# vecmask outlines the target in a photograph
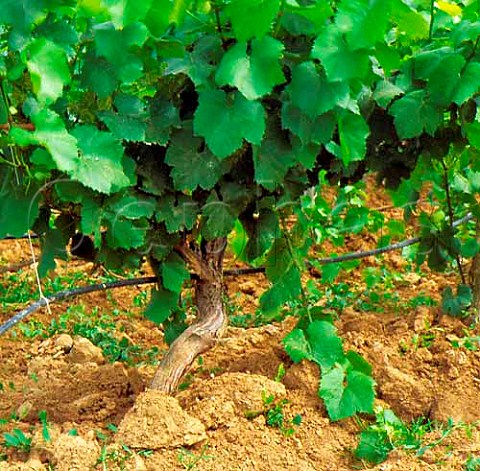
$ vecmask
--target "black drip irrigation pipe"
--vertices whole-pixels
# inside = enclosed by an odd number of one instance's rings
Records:
[[[90,285],[78,288],[60,291],[46,297],[41,298],[24,309],[12,317],[10,319],[0,326],[0,336],[8,330],[24,319],[29,315],[41,308],[55,302],[71,297],[97,291],[121,287],[155,283],[158,277],[152,276],[151,277],[147,277],[109,282]]]
[[[42,298],[27,307],[12,317],[4,323],[0,325],[0,336],[31,314],[41,308],[55,302],[68,298],[97,291],[122,287],[156,283],[158,280],[156,276],[144,277],[96,284],[73,289],[64,290]],[[359,259],[382,254],[387,252],[401,249],[415,244],[421,242],[421,237],[417,237],[397,243],[391,244],[387,246],[367,251],[357,252],[333,257],[316,259],[319,264],[324,265]],[[258,267],[256,268],[247,268],[231,269],[223,271],[225,276],[236,276],[240,275],[264,273],[266,267]],[[469,212],[467,215],[456,221],[452,225],[453,229],[473,219],[473,215]],[[192,273],[191,278],[196,278]]]

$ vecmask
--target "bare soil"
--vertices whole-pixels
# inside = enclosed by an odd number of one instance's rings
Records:
[[[63,334],[47,338],[25,338],[17,328],[0,338],[0,419],[0,434],[18,428],[34,436],[29,453],[8,448],[6,461],[0,462],[0,470],[172,470],[193,469],[203,471],[223,470],[295,471],[368,469],[368,465],[353,457],[362,423],[368,423],[369,417],[330,422],[318,394],[319,370],[311,363],[293,364],[283,349],[281,339],[295,326],[295,317],[288,317],[283,321],[266,326],[249,328],[229,327],[223,341],[197,363],[186,380],[184,389],[171,398],[147,388],[156,367],[152,365],[130,367],[118,362],[109,363],[100,350],[84,338]],[[373,365],[378,395],[377,404],[391,409],[404,421],[425,417],[443,422],[451,420],[473,424],[469,427],[459,427],[420,457],[402,450],[393,450],[386,462],[371,468],[378,470],[462,470],[468,457],[480,455],[480,429],[475,423],[480,417],[480,352],[454,347],[452,342],[464,336],[465,325],[459,320],[440,315],[436,307],[406,307],[409,300],[422,293],[439,301],[441,289],[456,282],[456,274],[440,275],[426,271],[423,275],[407,271],[395,287],[399,300],[397,307],[386,304],[382,312],[370,312],[348,307],[339,312],[336,324],[347,347],[359,352]],[[69,306],[83,303],[93,315],[118,310],[117,321],[130,341],[146,349],[156,346],[165,351],[161,329],[141,316],[141,308],[133,308],[133,298],[146,288],[130,288],[92,294],[50,306],[53,313],[39,312],[33,317],[47,324],[64,313]],[[227,291],[241,313],[253,313],[266,283],[262,276],[256,275],[227,280]],[[287,401],[283,407],[287,421],[300,414],[302,421],[291,436],[267,424],[263,414],[265,393]],[[0,241],[1,266],[28,259],[29,248],[25,242]],[[406,270],[406,263],[398,253],[391,253],[379,261],[366,260],[362,267],[381,264],[397,271]],[[81,262],[69,262],[58,267],[59,276],[76,270],[91,271],[92,265]],[[38,416],[40,410],[46,410],[51,441],[45,441]],[[360,238],[351,240],[348,250],[371,248],[375,241]],[[350,273],[346,279],[356,288],[363,283],[359,273]],[[19,275],[31,279],[33,300],[37,296],[32,272],[25,268]],[[0,323],[9,318],[20,306],[12,306],[0,313]],[[426,444],[441,439],[441,432],[432,432],[424,438]],[[281,363],[287,372],[280,382],[274,381]]]

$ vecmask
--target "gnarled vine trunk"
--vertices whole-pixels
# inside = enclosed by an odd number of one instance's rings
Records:
[[[472,298],[473,318],[474,322],[478,325],[480,321],[480,253],[477,253],[474,257],[472,262],[472,266],[470,272],[472,291]],[[480,221],[476,219],[476,238],[478,243],[480,243]]]
[[[226,244],[226,238],[220,238],[204,243],[199,254],[183,245],[176,248],[195,272],[198,278],[195,283],[195,299],[197,310],[197,315],[194,321],[171,345],[169,350],[162,360],[151,384],[151,388],[163,391],[170,394],[176,390],[181,379],[190,367],[197,356],[212,348],[221,336],[227,324],[227,319],[223,303],[223,278],[222,274],[223,260]]]

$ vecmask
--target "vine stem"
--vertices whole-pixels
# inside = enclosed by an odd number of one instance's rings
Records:
[[[431,0],[430,5],[430,14],[429,33],[429,39],[428,37],[429,42],[431,42],[433,38],[433,32],[435,16],[435,4],[434,6],[435,0]]]
[[[217,31],[220,37],[222,44],[222,46],[225,50],[226,46],[226,38],[225,38],[222,26],[220,15],[219,7],[217,3],[217,1],[216,1],[214,2],[213,3],[213,9],[215,17]]]
[[[462,75],[466,69],[466,68],[473,58],[475,57],[477,49],[480,43],[480,35],[478,35],[473,47],[472,51],[466,59],[465,63],[462,68],[461,73]]]
[[[158,283],[158,278],[154,276],[146,277],[97,284],[61,291],[40,299],[18,313],[0,325],[0,336],[31,314],[43,307],[48,303],[53,303],[68,298],[97,291],[122,287]],[[317,263],[324,265],[365,258],[404,248],[420,242],[421,237],[415,237],[404,241],[368,251],[356,252],[339,256],[317,259]],[[265,267],[243,268],[224,270],[223,276],[236,276],[241,275],[265,273]],[[453,223],[451,227],[457,227],[473,219],[473,215],[469,213]],[[191,274],[192,279],[199,275]]]
[[[441,160],[441,164],[444,172],[444,185],[446,194],[446,198],[448,210],[450,226],[453,228],[454,221],[454,217],[452,204],[449,185],[448,168],[444,161],[445,160]],[[456,253],[455,258],[459,271],[460,277],[462,281],[462,284],[466,285],[466,280],[463,269],[462,263],[459,255]]]

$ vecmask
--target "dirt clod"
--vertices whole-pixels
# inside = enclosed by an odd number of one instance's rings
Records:
[[[74,435],[67,433],[61,433],[58,427],[49,427],[50,440],[46,441],[42,434],[38,432],[33,436],[32,445],[33,448],[32,455],[37,456],[41,461],[50,463],[55,466],[55,471],[82,471],[93,468],[97,461],[100,451],[100,447],[95,438],[93,433],[89,433],[85,436]]]
[[[73,338],[70,335],[66,334],[61,334],[56,338],[55,342],[55,346],[59,349],[65,353],[69,353],[72,349],[74,342]]]
[[[134,449],[155,449],[175,448],[192,445],[201,442],[207,438],[204,425],[198,419],[187,414],[180,406],[176,399],[155,390],[147,390],[138,396],[134,406],[125,416],[119,426],[116,441]]]
[[[263,398],[273,395],[277,399],[285,398],[286,393],[285,386],[260,375],[240,373],[227,373],[209,381],[200,383],[196,387],[179,394],[178,397],[182,405],[193,415],[199,418],[207,428],[217,428],[221,426],[230,426],[236,422],[238,417],[242,417],[249,412],[261,412],[265,407]]]
[[[90,363],[103,364],[105,361],[102,350],[87,339],[79,336],[75,336],[73,340],[73,345],[67,358],[69,362],[82,364],[85,363]]]

